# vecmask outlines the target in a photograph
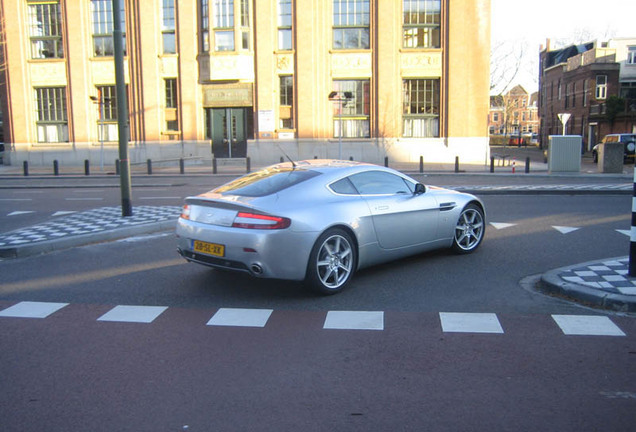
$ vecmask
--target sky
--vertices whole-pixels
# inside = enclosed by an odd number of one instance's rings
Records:
[[[580,43],[598,39],[603,40],[619,37],[636,37],[636,5],[630,0],[491,0],[491,35],[492,49],[500,51],[503,57],[514,58],[510,53],[523,53],[523,63],[513,85],[520,84],[529,92],[537,91],[538,71],[538,55],[541,45],[546,45],[546,38],[551,39],[551,49],[576,43]],[[514,64],[510,64],[505,70],[514,70]],[[494,52],[492,58],[498,58]]]

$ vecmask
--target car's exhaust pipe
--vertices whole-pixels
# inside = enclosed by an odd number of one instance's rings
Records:
[[[251,272],[255,275],[261,275],[263,274],[263,270],[260,264],[253,263],[250,267]]]

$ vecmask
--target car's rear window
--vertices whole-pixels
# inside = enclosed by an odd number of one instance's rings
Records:
[[[295,168],[273,168],[263,170],[243,176],[214,190],[216,193],[255,197],[265,196],[276,193],[294,185],[301,183],[320,174],[321,173],[315,171]]]

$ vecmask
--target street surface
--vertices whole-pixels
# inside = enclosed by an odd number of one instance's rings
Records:
[[[0,430],[95,431],[243,431],[247,430],[368,431],[403,430],[470,431],[495,430],[588,431],[626,431],[636,425],[636,321],[633,317],[607,313],[540,294],[532,288],[535,276],[554,268],[628,254],[632,198],[625,194],[573,195],[483,195],[489,224],[484,242],[475,254],[459,257],[443,250],[360,271],[344,293],[320,298],[293,282],[262,280],[187,263],[176,254],[174,234],[165,232],[0,262]],[[50,220],[56,213],[119,205],[119,189],[79,180],[69,188],[36,187],[0,189],[0,232]],[[133,190],[133,205],[180,205],[184,197],[202,192],[227,179],[188,176],[180,178],[143,178]],[[477,182],[472,176],[427,176],[420,180],[442,186]],[[545,177],[541,181],[520,175],[505,182],[567,184],[572,178]],[[24,318],[25,312],[41,318]],[[504,181],[494,176],[488,183]]]

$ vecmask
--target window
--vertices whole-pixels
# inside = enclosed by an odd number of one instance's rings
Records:
[[[118,117],[116,91],[116,86],[97,86],[97,102],[99,111],[98,134],[100,142],[112,142],[118,140],[118,125],[117,123]]]
[[[369,0],[333,0],[333,49],[369,49],[369,33],[370,13]]]
[[[214,0],[214,27],[215,51],[234,51],[235,47],[234,36],[234,0]]]
[[[403,47],[408,48],[440,48],[441,0],[403,0]]]
[[[280,76],[280,97],[279,120],[279,129],[294,129],[293,114],[293,76]]]
[[[499,120],[499,113],[493,113],[493,120],[494,122],[498,122]]]
[[[35,88],[36,123],[38,140],[41,143],[68,142],[68,127],[67,112],[66,87],[51,87],[49,88]]]
[[[630,46],[628,47],[627,58],[626,63],[629,65],[636,65],[636,46]]]
[[[165,103],[166,107],[165,111],[166,129],[168,131],[179,131],[178,112],[178,108],[179,104],[178,97],[177,78],[171,78],[169,79],[165,79],[165,96],[166,94]]]
[[[163,51],[164,54],[176,54],[175,25],[175,0],[163,0],[163,5],[162,12],[163,16],[162,29]]]
[[[62,25],[60,11],[59,1],[53,2],[28,2],[28,9],[29,31],[31,46],[31,59],[63,58],[64,56],[62,37]]]
[[[250,50],[250,35],[249,12],[249,0],[240,0],[240,29],[242,45],[242,50]]]
[[[292,9],[291,0],[278,0],[278,50],[292,50],[293,46],[292,37]]]
[[[403,137],[439,137],[440,88],[440,83],[439,79],[408,79],[403,81]]]
[[[91,9],[93,28],[93,53],[95,57],[110,56],[114,56],[113,34],[113,23],[112,0],[91,0]],[[125,17],[124,2],[121,2],[121,24],[122,34],[125,30]],[[124,36],[124,56],[126,53],[125,35]]]
[[[620,97],[626,99],[636,99],[636,81],[624,81],[620,83]]]
[[[368,171],[361,173],[352,175],[349,178],[358,192],[362,195],[375,195],[412,194],[414,191],[414,185],[408,183],[401,177],[387,172],[377,171]]]
[[[600,99],[601,100],[606,99],[607,95],[607,75],[597,75],[596,78],[596,99]]]
[[[587,106],[588,98],[588,89],[589,91],[588,85],[588,81],[586,78],[583,82],[583,106],[585,107]]]
[[[201,0],[200,3],[200,50],[203,52],[207,52],[210,50],[209,37],[209,5],[208,0]]]
[[[351,99],[333,103],[334,109],[334,137],[357,138],[366,138],[370,137],[370,124],[369,120],[370,106],[370,87],[369,80],[344,80],[340,81],[334,81],[333,86],[334,90],[340,94],[351,93]]]

